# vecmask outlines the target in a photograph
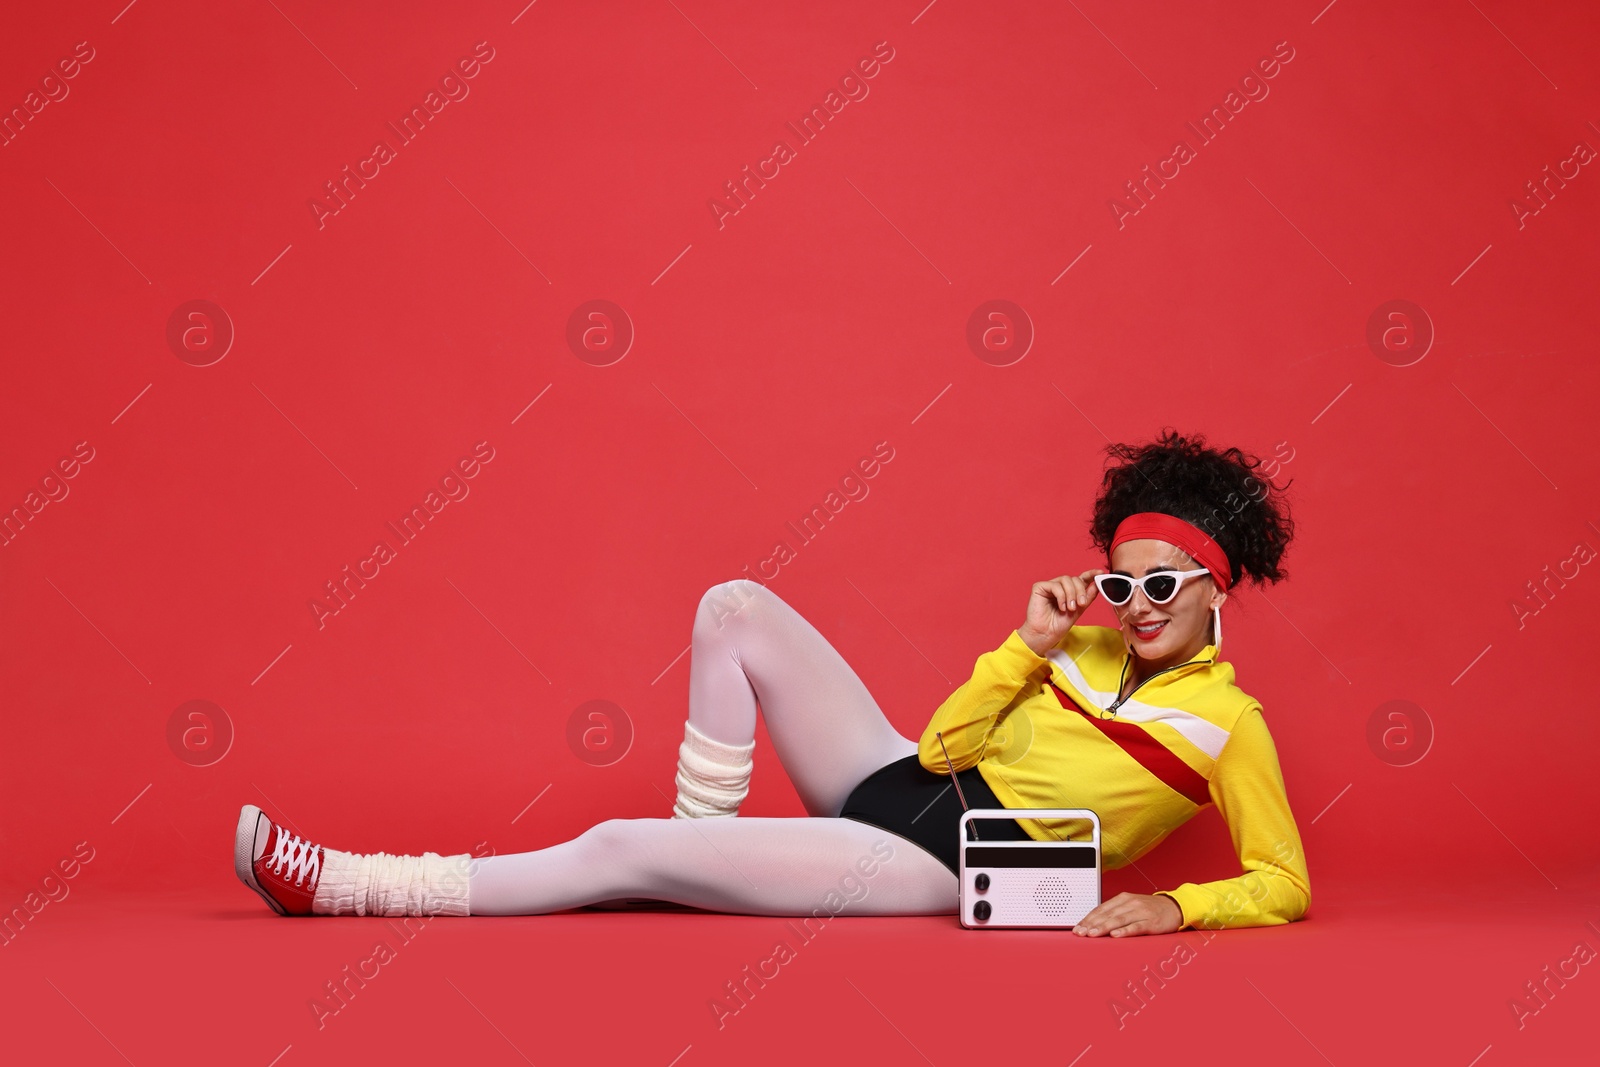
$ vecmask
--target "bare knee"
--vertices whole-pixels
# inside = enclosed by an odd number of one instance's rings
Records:
[[[698,606],[695,623],[696,632],[702,634],[721,632],[728,626],[745,622],[752,618],[763,601],[775,597],[764,585],[749,579],[736,579],[714,585],[705,591]]]

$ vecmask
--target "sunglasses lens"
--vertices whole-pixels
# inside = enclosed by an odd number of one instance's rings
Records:
[[[1131,597],[1133,588],[1132,584],[1128,579],[1120,577],[1106,577],[1101,584],[1102,591],[1109,601],[1117,605],[1123,604]]]
[[[1161,574],[1151,577],[1146,581],[1145,590],[1150,600],[1155,603],[1165,603],[1173,598],[1178,588],[1178,578],[1168,575]]]

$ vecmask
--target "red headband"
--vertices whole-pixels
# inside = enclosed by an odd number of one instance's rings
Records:
[[[1178,517],[1158,512],[1140,512],[1128,516],[1119,524],[1110,546],[1110,551],[1124,541],[1135,539],[1158,539],[1175,545],[1209,570],[1219,589],[1226,592],[1230,582],[1231,571],[1227,556],[1218,543],[1201,529]]]

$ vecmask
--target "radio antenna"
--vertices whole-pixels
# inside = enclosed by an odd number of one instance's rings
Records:
[[[935,734],[940,744],[950,771],[951,782],[955,787],[964,812],[970,810],[967,805],[947,749],[942,738],[942,730]],[[981,840],[974,820],[968,824],[974,840]]]

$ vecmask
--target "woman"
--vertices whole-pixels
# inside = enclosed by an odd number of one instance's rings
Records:
[[[1034,583],[1023,623],[996,649],[978,657],[972,677],[946,699],[916,742],[894,730],[857,675],[811,624],[765,587],[744,579],[714,586],[701,599],[693,630],[689,710],[679,757],[673,818],[613,819],[546,849],[504,856],[351,854],[289,834],[252,804],[243,807],[236,837],[235,871],[280,914],[512,915],[655,900],[732,914],[791,915],[953,913],[958,905],[958,821],[964,807],[1089,807],[1101,818],[1104,867],[1131,863],[1210,802],[1219,806],[1245,870],[1241,876],[1146,894],[1121,893],[1098,905],[1074,929],[1080,936],[1119,936],[1290,922],[1304,915],[1311,897],[1301,844],[1260,704],[1235,686],[1232,666],[1220,660],[1220,607],[1238,580],[1277,582],[1293,526],[1280,490],[1254,475],[1260,460],[1168,431],[1148,446],[1113,445],[1093,516],[1090,538],[1111,565]],[[758,708],[810,818],[732,818],[748,792]],[[982,823],[983,839],[1054,840],[1066,821],[994,820]],[[1073,625],[1099,594],[1113,603],[1121,629]]]

